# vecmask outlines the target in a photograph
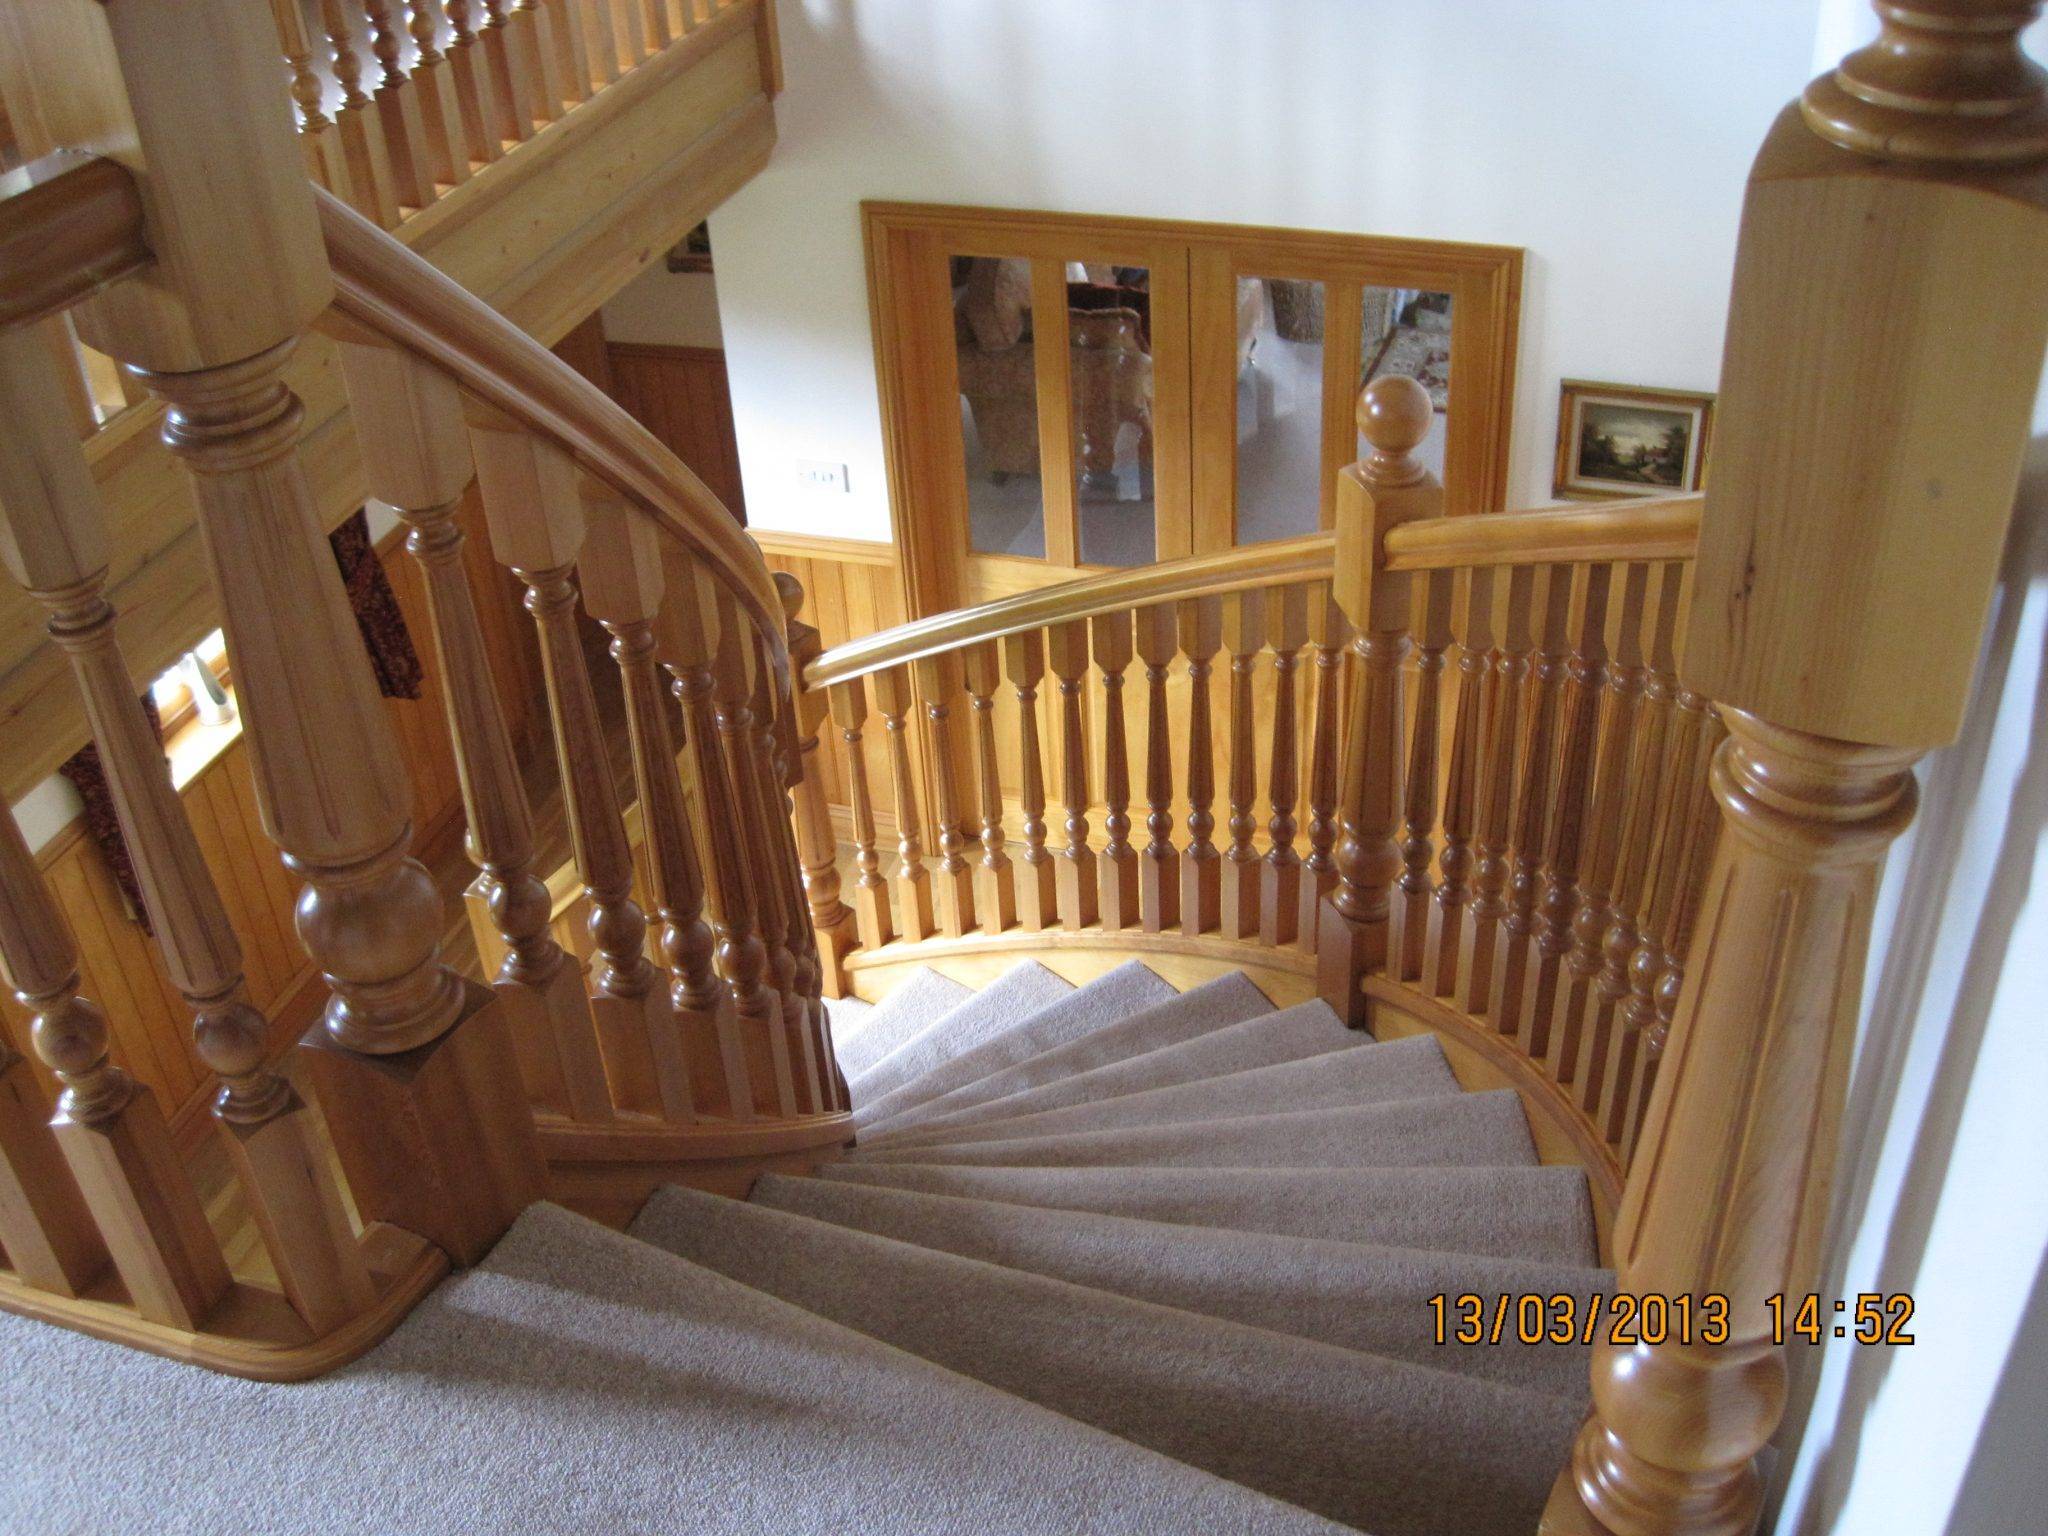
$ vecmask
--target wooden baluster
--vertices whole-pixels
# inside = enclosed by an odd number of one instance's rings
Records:
[[[913,700],[906,669],[898,667],[874,674],[876,704],[884,722],[891,774],[892,797],[898,826],[898,862],[891,881],[897,900],[897,929],[907,942],[919,942],[933,936],[935,926],[929,872],[925,867],[922,844],[921,821],[907,721]]]
[[[29,1062],[0,1033],[0,1255],[19,1281],[30,1288],[72,1298],[82,1295],[105,1272],[110,1257],[50,1127],[48,1107]],[[7,879],[18,865],[0,853],[0,865],[8,866]],[[12,963],[1,950],[0,961]]]
[[[1047,846],[1046,801],[1037,699],[1045,671],[1044,642],[1040,632],[1030,631],[1001,639],[1004,672],[1013,689],[1019,716],[1020,798],[1023,817],[1024,852],[1013,873],[1018,923],[1025,931],[1042,931],[1057,919],[1057,890],[1053,856]]]
[[[871,952],[886,946],[895,937],[887,884],[881,873],[863,735],[868,712],[865,682],[859,677],[832,687],[829,702],[833,722],[839,731],[845,764],[857,871],[855,886],[855,919],[861,947]]]
[[[542,0],[542,19],[550,34],[565,107],[572,107],[587,99],[592,93],[593,72],[581,12],[591,8],[589,0]]]
[[[927,722],[933,810],[938,848],[937,872],[932,884],[932,903],[938,930],[949,938],[961,938],[974,924],[974,878],[965,851],[969,843],[965,827],[966,798],[959,785],[957,744],[952,733],[952,704],[962,691],[961,663],[957,652],[945,652],[913,662],[912,670]]]
[[[570,1114],[581,1120],[605,1119],[614,1107],[644,1107],[663,1102],[652,1042],[674,1031],[667,989],[645,953],[646,917],[633,895],[634,867],[577,622],[577,565],[588,531],[577,468],[566,452],[519,429],[476,424],[470,431],[488,530],[495,556],[523,583],[539,641],[566,823],[589,908],[587,924],[595,948],[592,1007],[602,1052],[601,1064],[582,1055],[564,1074]]]
[[[1260,864],[1254,841],[1256,829],[1257,756],[1255,730],[1256,677],[1258,657],[1265,644],[1264,593],[1249,590],[1228,596],[1223,603],[1223,643],[1230,656],[1228,687],[1228,759],[1227,784],[1229,846],[1223,850],[1220,865],[1219,928],[1224,937],[1238,940],[1257,937]]]
[[[1334,889],[1337,879],[1334,850],[1339,831],[1338,800],[1341,790],[1341,710],[1344,656],[1349,633],[1348,625],[1329,585],[1319,583],[1307,591],[1308,638],[1313,650],[1312,690],[1314,721],[1309,758],[1309,850],[1299,878],[1295,930],[1300,944],[1311,952],[1315,950],[1322,898]]]
[[[1590,1114],[1602,1114],[1618,1083],[1632,1075],[1638,1034],[1617,1027],[1618,1008],[1629,993],[1628,969],[1640,936],[1638,923],[1646,894],[1659,816],[1667,731],[1673,711],[1675,687],[1673,645],[1679,568],[1668,566],[1653,574],[1645,623],[1649,636],[1646,680],[1638,703],[1629,780],[1618,840],[1607,929],[1602,940],[1602,965],[1593,989],[1580,1085],[1580,1104]]]
[[[671,982],[666,990],[656,987],[644,1015],[655,1093],[653,1107],[672,1124],[697,1118],[697,1073],[712,1062],[691,1060],[691,1042],[706,1052],[716,1038],[716,1014],[723,997],[712,967],[714,940],[702,914],[702,880],[665,710],[654,628],[666,596],[660,535],[653,521],[607,490],[587,486],[585,504],[588,525],[580,562],[585,607],[611,636],[610,655],[618,667],[632,758],[650,892],[661,921],[657,947]]]
[[[546,125],[561,117],[569,97],[544,0],[513,0],[508,22],[512,36],[514,65],[525,67],[537,124]]]
[[[354,207],[385,229],[394,228],[400,220],[399,191],[383,123],[372,96],[364,89],[364,73],[346,0],[320,0],[320,9],[335,76],[342,98],[336,113],[337,128],[349,169],[349,180],[357,195]]]
[[[1060,760],[1065,842],[1055,853],[1055,881],[1059,918],[1065,931],[1076,931],[1095,924],[1098,914],[1098,886],[1094,853],[1088,842],[1088,754],[1082,702],[1088,668],[1088,628],[1085,620],[1056,626],[1047,632],[1049,665],[1057,679],[1060,698]]]
[[[432,180],[455,186],[467,180],[471,173],[467,136],[450,59],[439,46],[438,18],[441,0],[408,0],[409,29],[418,53],[410,77],[425,132],[426,160],[423,173]]]
[[[402,0],[362,0],[363,10],[370,29],[372,53],[378,64],[380,78],[372,92],[394,174],[394,191],[400,202],[420,209],[430,204],[436,195],[433,160],[424,113],[402,63]]]
[[[486,19],[479,34],[486,61],[490,94],[499,114],[492,128],[493,137],[502,142],[522,142],[532,137],[541,120],[541,95],[536,79],[535,47],[531,13],[519,9],[516,0],[470,0],[483,6]]]
[[[1140,921],[1138,854],[1130,840],[1130,775],[1125,716],[1124,675],[1133,657],[1132,614],[1126,611],[1098,616],[1090,621],[1092,648],[1103,687],[1105,845],[1098,860],[1100,918],[1105,932],[1117,932],[1136,927]]]
[[[851,985],[845,962],[857,940],[855,912],[842,901],[837,842],[824,780],[824,758],[818,748],[829,708],[826,690],[804,687],[795,700],[800,735],[797,750],[799,781],[796,787],[797,838],[802,864],[802,882],[820,960],[821,995],[836,999],[851,995]],[[791,675],[800,679],[804,668],[823,651],[820,630],[798,619],[803,593],[793,576],[779,571],[775,579],[789,613],[788,648]]]
[[[647,7],[643,0],[608,0],[616,14],[615,25],[623,68],[629,70],[646,60],[650,54]]]
[[[499,76],[494,69],[492,41],[478,32],[476,22],[480,16],[487,32],[496,24],[480,0],[445,0],[452,34],[446,55],[462,131],[461,145],[466,145],[468,161],[485,164],[501,159],[505,139],[520,137],[511,131],[512,111],[500,93]]]
[[[299,0],[270,0],[281,50],[291,75],[290,91],[298,114],[300,138],[311,178],[353,206],[360,206],[341,136],[324,110],[325,85],[318,71],[313,44],[307,33]]]
[[[767,952],[756,926],[756,906],[746,844],[739,827],[746,803],[732,780],[721,741],[714,662],[720,643],[716,591],[677,545],[663,545],[665,600],[657,621],[658,651],[673,677],[673,691],[681,707],[698,799],[698,825],[707,854],[705,895],[728,1001],[717,1009],[718,1081],[724,1091],[728,1115],[742,1121],[778,1112],[781,1092],[772,1054],[771,1028],[779,1034],[781,1006],[765,984]],[[700,1071],[695,1084],[704,1103],[706,1079]]]
[[[1402,721],[1399,662],[1406,648],[1413,582],[1384,572],[1384,534],[1400,523],[1441,514],[1442,489],[1415,455],[1434,417],[1427,390],[1405,376],[1388,376],[1363,390],[1355,413],[1359,431],[1374,451],[1337,480],[1335,598],[1355,632],[1350,663],[1350,711],[1340,774],[1341,835],[1335,857],[1340,880],[1322,910],[1317,946],[1319,994],[1352,1026],[1363,1027],[1367,1015],[1359,984],[1366,970],[1384,963],[1388,952],[1392,884],[1403,868],[1399,845]]]
[[[668,47],[674,37],[667,0],[628,0],[632,4],[637,4],[642,14],[645,30],[653,50],[659,51]]]
[[[105,597],[107,538],[93,479],[50,377],[54,367],[39,337],[31,329],[0,331],[0,414],[11,426],[0,457],[0,559],[46,610],[50,635],[70,660],[135,874],[170,979],[193,1012],[199,1058],[225,1082],[213,1108],[286,1295],[312,1331],[324,1334],[370,1308],[375,1292],[306,1104],[265,1062],[266,1021],[248,1000],[239,945],[177,794],[154,727],[139,700],[115,636],[115,611]]]
[[[972,712],[982,855],[974,871],[976,905],[984,934],[998,936],[1017,920],[1017,899],[1007,847],[994,703],[1001,676],[1001,656],[998,642],[987,641],[969,647],[963,652],[964,678]]]
[[[1455,572],[1440,570],[1417,574],[1411,589],[1416,666],[1415,705],[1404,783],[1404,832],[1400,847],[1402,867],[1391,901],[1388,953],[1390,972],[1407,981],[1423,977],[1430,917],[1435,889],[1430,873],[1438,808],[1442,689],[1446,650],[1451,641]]]
[[[1588,810],[1584,864],[1571,931],[1571,945],[1554,1012],[1554,1070],[1560,1083],[1583,1084],[1581,1060],[1589,1044],[1611,907],[1609,899],[1619,862],[1622,823],[1626,809],[1637,711],[1645,677],[1641,641],[1643,616],[1648,594],[1649,567],[1638,563],[1619,567],[1610,596],[1606,645],[1608,658],[1602,668],[1595,773]],[[1604,1039],[1598,1059],[1604,1060]]]
[[[615,0],[572,0],[572,9],[587,30],[587,43],[594,88],[599,89],[617,82],[621,74],[621,47],[614,14]]]
[[[1148,841],[1138,860],[1140,926],[1148,933],[1163,932],[1179,926],[1181,892],[1179,855],[1172,842],[1174,789],[1168,687],[1170,667],[1177,649],[1176,614],[1172,605],[1162,604],[1138,610],[1135,619],[1135,648],[1144,665],[1147,690],[1146,764],[1145,769]]]
[[[1557,779],[1542,855],[1542,884],[1531,976],[1516,1032],[1526,1055],[1539,1062],[1549,1060],[1553,1025],[1566,959],[1572,949],[1574,916],[1579,906],[1578,872],[1582,841],[1594,809],[1593,792],[1605,649],[1604,637],[1612,566],[1597,563],[1572,567],[1568,619],[1570,654],[1563,666],[1556,712],[1563,734],[1557,761]]]
[[[1189,686],[1187,793],[1189,805],[1188,842],[1181,861],[1181,928],[1190,937],[1218,929],[1221,919],[1221,858],[1212,836],[1216,824],[1213,809],[1215,790],[1214,745],[1211,712],[1212,660],[1223,645],[1222,598],[1184,600],[1176,609],[1180,648],[1188,660]]]
[[[1300,790],[1297,768],[1296,674],[1300,651],[1307,641],[1307,590],[1291,586],[1264,594],[1268,643],[1273,652],[1274,706],[1268,763],[1269,848],[1261,861],[1259,939],[1270,948],[1294,944],[1298,934],[1302,862],[1293,845],[1298,825],[1295,812]]]
[[[1459,633],[1458,695],[1446,782],[1438,882],[1425,945],[1424,984],[1435,995],[1458,994],[1467,908],[1475,897],[1473,835],[1483,801],[1485,740],[1492,712],[1493,668],[1493,617],[1496,571],[1482,566],[1463,573],[1460,579],[1464,614]]]
[[[1773,1436],[1787,1396],[1784,1351],[1772,1343],[1768,1298],[1816,1289],[1876,890],[1886,846],[1912,815],[1912,761],[1958,732],[2011,509],[2048,327],[2040,273],[2048,264],[2048,88],[2017,47],[2032,6],[1977,4],[1878,8],[1883,36],[1810,85],[1798,111],[1779,115],[1757,159],[1745,200],[1715,430],[1716,468],[1702,525],[1682,674],[1687,688],[1716,701],[1731,738],[1717,751],[1712,780],[1722,819],[1687,977],[1616,1225],[1617,1288],[1637,1295],[1726,1297],[1726,1341],[1595,1346],[1593,1412],[1545,1516],[1545,1530],[1716,1536],[1755,1529],[1765,1496],[1756,1456]]]
[[[1491,671],[1490,704],[1479,772],[1480,787],[1473,900],[1466,907],[1456,996],[1460,1007],[1476,1015],[1485,1014],[1502,943],[1502,925],[1508,913],[1509,859],[1517,759],[1521,743],[1522,690],[1533,652],[1532,614],[1537,570],[1523,565],[1506,571],[1505,593],[1495,590],[1502,603]]]
[[[1571,567],[1543,566],[1535,569],[1534,616],[1535,646],[1522,681],[1524,727],[1511,824],[1507,907],[1485,1007],[1486,1016],[1499,1033],[1520,1036],[1537,934],[1545,833],[1551,810],[1559,677],[1568,640]]]

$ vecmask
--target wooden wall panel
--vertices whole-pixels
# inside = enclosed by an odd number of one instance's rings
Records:
[[[615,399],[692,469],[744,525],[746,518],[724,353],[719,349],[615,343],[609,345],[610,391]]]

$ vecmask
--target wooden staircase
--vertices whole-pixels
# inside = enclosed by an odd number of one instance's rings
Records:
[[[662,1],[553,0],[405,8],[338,5],[267,12],[236,0],[22,0],[0,6],[9,119],[36,158],[0,186],[0,554],[48,630],[32,665],[65,669],[102,755],[153,926],[219,1092],[214,1116],[265,1252],[262,1276],[232,1269],[149,1092],[115,1062],[63,920],[11,820],[0,831],[0,954],[60,1095],[51,1107],[27,1058],[0,1050],[0,1306],[218,1369],[281,1379],[316,1374],[374,1344],[452,1266],[471,1266],[550,1189],[623,1215],[672,1178],[743,1189],[765,1166],[818,1161],[854,1131],[824,1000],[976,953],[1153,953],[1288,976],[1352,1023],[1405,1019],[1518,1093],[1613,1206],[1609,1251],[1623,1292],[1725,1307],[1727,1336],[1595,1341],[1589,1414],[1542,1520],[1551,1533],[1712,1536],[1753,1530],[1786,1375],[1768,1298],[1812,1288],[1879,869],[1913,808],[1913,763],[1957,729],[2048,337],[2048,90],[2015,41],[2039,6],[2003,0],[1878,7],[1886,35],[1785,109],[1747,189],[1710,489],[1700,498],[1451,518],[1414,458],[1428,403],[1400,379],[1375,383],[1360,404],[1369,457],[1345,473],[1332,535],[1115,574],[931,618],[820,655],[800,600],[689,471],[536,341],[516,273],[468,241],[471,188],[565,185],[609,95],[622,115],[673,70],[714,91],[682,156],[719,149],[700,194],[749,172],[773,75],[772,7],[752,0],[679,14]],[[302,888],[296,930],[332,995],[286,1069],[266,1056],[236,941],[132,689],[172,631],[117,623],[134,549],[47,328],[56,320],[148,394],[110,431],[157,432],[189,488],[209,610],[224,622],[265,830]],[[413,853],[405,773],[322,535],[365,492],[397,510],[421,567],[497,971],[483,986],[444,963],[440,896]],[[588,929],[589,974],[558,937],[452,511],[471,481],[534,621]],[[854,749],[879,720],[899,841],[885,873],[862,755],[848,751],[855,877],[847,902],[816,767],[821,732]],[[609,631],[627,707],[645,876],[636,869],[574,620],[579,605]],[[552,251],[618,254],[649,226],[581,204]],[[360,460],[330,459],[322,434],[347,422]],[[600,175],[570,198],[628,197]],[[464,283],[465,249],[502,285]]]

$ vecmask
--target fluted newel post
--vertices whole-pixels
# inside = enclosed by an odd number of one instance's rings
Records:
[[[932,882],[932,903],[938,931],[948,938],[962,937],[974,923],[974,873],[967,859],[966,798],[958,778],[952,707],[963,689],[960,654],[949,651],[913,662],[912,669],[927,723],[934,822],[938,841],[937,869]]]
[[[1618,1285],[1629,1293],[1728,1297],[1727,1343],[1595,1346],[1592,1414],[1544,1517],[1551,1536],[1746,1536],[1758,1522],[1763,1484],[1754,1459],[1778,1426],[1787,1384],[1764,1298],[1815,1289],[1875,892],[1886,848],[1912,814],[1912,761],[1958,731],[2011,507],[2048,329],[2047,89],[2022,69],[2015,39],[2034,6],[1948,0],[1913,9],[1881,6],[1886,39],[1814,85],[1766,138],[1747,190],[1716,423],[1716,463],[1703,516],[1680,685],[1716,701],[1729,732],[1712,769],[1722,820],[1687,972],[1616,1226]],[[1929,602],[1927,573],[1939,572],[1945,601]]]
[[[715,1037],[717,1009],[725,1000],[712,967],[714,941],[704,916],[702,879],[667,718],[654,626],[666,596],[660,535],[652,520],[604,489],[586,487],[587,530],[580,562],[585,606],[611,637],[610,654],[618,669],[640,813],[648,888],[661,923],[656,946],[670,979],[667,989],[655,984],[645,1013],[645,1053],[652,1070],[652,1100],[621,1106],[654,1111],[672,1123],[686,1123],[698,1115],[696,1078],[711,1062],[707,1048]],[[689,1059],[693,1042],[707,1055],[697,1063]]]
[[[1140,914],[1137,852],[1131,842],[1129,757],[1124,709],[1124,675],[1133,657],[1132,616],[1126,611],[1097,616],[1089,622],[1093,653],[1102,680],[1104,764],[1105,842],[1098,861],[1100,918],[1105,931],[1114,932],[1139,926]]]
[[[1001,644],[1004,675],[1012,687],[1018,708],[1018,739],[1023,852],[1014,869],[1017,921],[1025,931],[1040,932],[1057,920],[1057,890],[1053,856],[1047,845],[1046,802],[1038,701],[1045,670],[1043,636],[1035,630],[1004,637]]]
[[[1221,916],[1221,855],[1212,837],[1217,823],[1213,811],[1216,788],[1211,703],[1213,659],[1223,644],[1223,599],[1211,597],[1184,601],[1178,605],[1176,617],[1180,649],[1188,660],[1189,690],[1187,777],[1188,839],[1181,863],[1181,928],[1191,938],[1218,928]]]
[[[932,937],[936,930],[929,872],[924,861],[920,812],[908,725],[914,697],[906,668],[896,667],[873,674],[875,701],[884,724],[898,839],[898,859],[891,881],[897,900],[897,927],[902,938],[913,943]]]
[[[1292,844],[1299,828],[1295,812],[1299,792],[1296,673],[1300,651],[1307,640],[1307,591],[1295,586],[1266,594],[1267,640],[1273,654],[1274,704],[1268,762],[1269,848],[1261,861],[1259,938],[1268,948],[1294,944],[1298,933],[1302,861]]]
[[[248,999],[239,946],[115,637],[115,611],[104,595],[107,539],[91,475],[57,393],[47,387],[52,360],[32,330],[0,331],[0,417],[11,424],[0,454],[0,559],[47,611],[49,634],[70,660],[133,868],[169,977],[193,1013],[197,1053],[224,1082],[213,1109],[287,1297],[314,1334],[327,1333],[372,1307],[376,1294],[308,1105],[266,1061],[267,1021]]]
[[[1083,696],[1088,670],[1088,627],[1084,620],[1056,626],[1047,632],[1049,666],[1058,680],[1060,703],[1059,733],[1064,842],[1056,851],[1054,861],[1058,912],[1061,926],[1069,932],[1091,926],[1098,916],[1098,888],[1094,853],[1089,844],[1088,754],[1083,712]]]
[[[1304,859],[1298,884],[1295,929],[1298,941],[1311,952],[1316,945],[1322,898],[1334,889],[1337,878],[1334,852],[1339,829],[1337,810],[1341,770],[1341,722],[1343,663],[1349,629],[1328,583],[1313,586],[1307,594],[1307,629],[1313,659],[1309,682],[1314,716],[1308,766],[1308,853]]]
[[[980,814],[981,855],[975,869],[975,901],[983,933],[993,936],[1003,933],[1016,919],[1016,896],[1006,838],[994,705],[1001,678],[1001,658],[998,642],[990,641],[968,647],[963,654],[964,678],[972,709],[977,792]]]
[[[837,863],[838,847],[824,782],[820,739],[830,708],[825,690],[799,686],[795,701],[799,731],[797,771],[800,777],[795,788],[797,842],[802,864],[802,881],[819,955],[822,996],[836,999],[849,996],[852,990],[845,962],[858,940],[855,911],[842,900],[842,884]],[[791,615],[788,630],[789,664],[793,678],[800,678],[804,667],[822,652],[821,632]],[[796,585],[795,598],[800,611],[803,589]],[[780,590],[788,573],[776,574]]]
[[[1219,928],[1224,938],[1249,940],[1258,934],[1260,861],[1254,842],[1256,831],[1257,752],[1255,730],[1255,696],[1258,659],[1265,645],[1264,607],[1269,594],[1253,589],[1226,596],[1222,606],[1222,638],[1229,657],[1227,700],[1228,753],[1226,783],[1228,844],[1219,861]]]
[[[1172,842],[1174,789],[1168,692],[1169,669],[1178,647],[1175,608],[1167,603],[1138,610],[1135,619],[1135,646],[1145,670],[1147,696],[1145,777],[1148,839],[1138,863],[1140,920],[1145,932],[1163,932],[1179,925],[1181,892],[1179,855]]]
[[[1411,579],[1384,571],[1384,537],[1403,522],[1441,515],[1443,492],[1413,452],[1427,435],[1433,409],[1426,389],[1402,375],[1376,380],[1362,393],[1357,412],[1359,428],[1374,450],[1368,460],[1339,476],[1334,597],[1355,632],[1350,660],[1350,710],[1340,778],[1340,837],[1335,856],[1339,880],[1321,910],[1317,948],[1319,995],[1349,1023],[1361,1028],[1367,1020],[1360,979],[1387,958],[1392,884],[1404,866],[1395,838],[1399,824],[1402,740],[1399,668],[1410,623]]]
[[[541,1170],[527,1103],[494,999],[440,963],[441,904],[428,872],[412,858],[408,779],[299,456],[303,409],[282,375],[295,339],[327,305],[333,292],[305,168],[277,82],[277,39],[266,9],[230,0],[123,0],[96,29],[66,27],[61,7],[41,8],[18,29],[31,51],[62,51],[67,89],[42,104],[54,137],[110,144],[137,173],[154,265],[147,288],[119,284],[73,311],[84,341],[130,366],[167,405],[163,438],[189,471],[209,567],[221,606],[257,799],[266,830],[305,885],[297,910],[298,934],[334,989],[332,1002],[301,1048],[361,1215],[421,1232],[464,1263],[478,1257],[540,1190]]]

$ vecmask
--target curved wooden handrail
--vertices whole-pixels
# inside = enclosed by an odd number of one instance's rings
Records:
[[[1692,494],[1591,505],[1569,505],[1478,516],[1442,517],[1415,521],[1390,529],[1384,538],[1385,570],[1395,572],[1487,566],[1610,561],[1666,561],[1692,558],[1697,546],[1703,495]]]
[[[149,262],[151,255],[143,236],[143,205],[132,171],[110,159],[69,149],[47,154],[0,176],[0,326],[12,326],[54,314]]]
[[[710,566],[741,602],[771,649],[778,673],[787,668],[785,617],[768,569],[757,547],[715,494],[678,458],[619,405],[503,316],[330,193],[313,187],[337,292],[335,305],[321,324],[330,331],[359,325],[444,369],[470,395],[568,451],[586,471],[615,491]]]
[[[986,640],[1161,603],[1320,579],[1332,573],[1335,536],[1323,533],[1128,569],[1112,570],[899,625],[831,649],[802,668],[803,687],[816,689]]]

